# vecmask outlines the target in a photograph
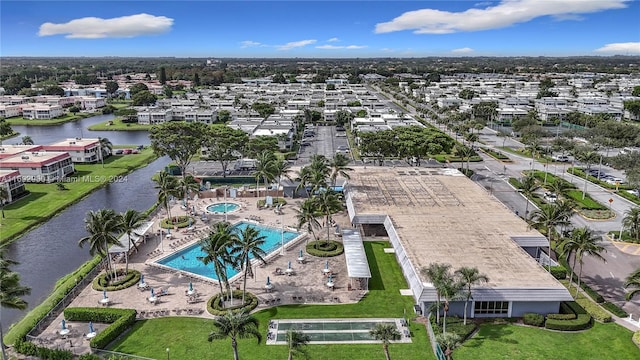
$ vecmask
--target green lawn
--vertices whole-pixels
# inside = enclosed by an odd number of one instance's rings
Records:
[[[559,332],[536,328],[513,325],[506,325],[484,324],[480,326],[480,331],[453,353],[455,360],[481,360],[485,359],[532,360],[538,359],[542,360],[553,359],[572,360],[597,359],[602,360],[613,359],[617,360],[640,359],[640,350],[631,340],[632,332],[622,327],[612,323],[605,324],[595,323],[592,329],[581,332]]]
[[[51,119],[26,119],[21,117],[7,118],[6,121],[11,125],[29,125],[42,126],[55,125],[78,120],[80,119],[97,115],[99,115],[102,113],[89,114],[91,113],[79,113],[75,114],[67,114],[63,116],[57,118]]]
[[[4,210],[6,218],[0,218],[0,243],[9,242],[35,225],[47,220],[66,207],[79,200],[110,181],[126,181],[126,176],[120,176],[151,162],[155,157],[151,149],[147,148],[140,153],[123,156],[112,156],[107,158],[103,168],[101,164],[76,164],[76,174],[72,174],[64,183],[67,190],[58,190],[56,184],[41,184],[29,183],[25,186],[30,193],[26,196],[15,202],[6,206]]]
[[[379,317],[402,317],[406,308],[407,314],[413,314],[413,298],[399,295],[399,289],[408,287],[393,254],[384,253],[383,248],[390,246],[385,242],[364,242],[371,271],[370,292],[359,304],[341,305],[287,305],[260,311],[254,314],[260,322],[260,332],[266,335],[269,319],[302,318]],[[197,359],[210,358],[211,354],[216,354],[216,358],[232,359],[230,340],[222,340],[211,343],[206,341],[207,334],[212,330],[211,320],[185,317],[169,317],[138,321],[133,330],[115,344],[111,350],[159,359],[166,357],[166,347],[170,348],[172,358],[183,359]],[[381,344],[308,345],[310,359],[351,359],[385,359]],[[396,359],[434,359],[424,325],[413,322],[410,326],[413,337],[413,344],[390,344],[390,356]],[[263,340],[259,345],[255,339],[239,340],[239,352],[242,359],[284,359],[287,355],[287,346],[273,345],[266,346]]]
[[[153,125],[140,124],[136,123],[124,123],[121,118],[115,118],[115,119],[93,125],[87,128],[92,131],[148,131]]]

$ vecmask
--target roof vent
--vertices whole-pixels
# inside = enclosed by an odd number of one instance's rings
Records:
[[[20,157],[22,158],[20,159],[25,160],[29,160],[29,156],[25,155],[24,155]]]

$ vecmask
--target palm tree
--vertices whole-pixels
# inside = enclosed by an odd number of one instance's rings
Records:
[[[232,245],[231,255],[236,256],[238,263],[240,263],[244,269],[244,279],[242,301],[244,305],[246,290],[247,277],[249,273],[253,277],[251,262],[251,257],[265,264],[267,263],[264,258],[267,254],[261,247],[265,244],[266,236],[262,235],[254,226],[247,226],[237,234],[237,240]]]
[[[164,171],[161,171],[156,178],[152,180],[157,183],[155,187],[158,189],[158,202],[162,204],[166,209],[169,221],[173,221],[170,211],[169,200],[173,197],[178,197],[180,193],[179,184],[175,177]]]
[[[85,244],[89,244],[89,252],[92,257],[98,254],[102,256],[107,256],[107,264],[110,275],[113,270],[111,264],[110,258],[108,255],[108,250],[110,246],[120,244],[116,235],[121,232],[120,223],[121,225],[120,217],[113,209],[101,209],[97,211],[90,211],[85,219],[85,228],[89,235],[80,239],[78,245],[82,248]]]
[[[178,181],[181,191],[184,196],[185,202],[185,206],[188,212],[188,205],[189,195],[193,192],[197,193],[200,189],[200,184],[198,183],[193,175],[188,174],[183,177]]]
[[[108,138],[104,138],[98,137],[99,143],[100,158],[102,165],[103,168],[104,166],[104,159],[105,153],[110,155],[113,148],[113,145]],[[105,149],[109,151],[105,152]]]
[[[598,161],[600,155],[595,151],[584,151],[582,152],[578,152],[575,157],[586,165],[587,169],[590,169],[591,165]],[[585,172],[584,181],[584,186],[582,198],[584,200],[586,196],[586,192],[588,180],[587,174]]]
[[[286,334],[286,339],[288,347],[288,360],[292,360],[295,355],[301,355],[307,357],[306,349],[304,347],[310,340],[309,336],[301,332],[294,329],[289,329]]]
[[[20,275],[17,273],[10,270],[9,266],[18,264],[14,261],[6,258],[6,248],[4,245],[0,247],[0,307],[10,309],[25,310],[29,304],[21,297],[30,295],[31,289],[20,284]],[[3,342],[4,336],[2,329],[2,325],[0,322],[0,347],[2,351],[2,359],[4,360],[8,359],[5,349],[4,340]]]
[[[640,239],[640,208],[636,207],[633,207],[625,212],[623,220],[623,226],[628,229],[630,235],[638,242]],[[622,232],[619,237],[622,238]]]
[[[33,139],[29,136],[23,136],[21,140],[22,144],[25,145],[34,145],[34,143]]]
[[[567,248],[573,248],[574,254],[574,259],[572,267],[574,267],[577,261],[580,267],[578,278],[578,282],[576,290],[576,297],[580,286],[584,255],[589,255],[606,262],[601,253],[606,251],[602,246],[597,243],[602,239],[594,234],[591,229],[584,227],[584,228],[573,229],[571,236],[571,242],[567,244]]]
[[[460,292],[464,286],[464,283],[460,282],[451,274],[447,271],[442,278],[438,285],[438,290],[441,295],[443,299],[443,333],[446,333],[446,321],[450,303],[451,301],[456,300],[460,298]]]
[[[347,171],[353,171],[353,169],[348,167],[349,161],[348,157],[341,153],[337,153],[331,160],[329,163],[330,170],[331,168],[330,175],[331,185],[334,186],[336,185],[336,180],[338,176],[342,176],[348,180],[350,177]]]
[[[288,161],[281,159],[283,160],[276,160],[273,164],[272,169],[272,173],[275,178],[277,178],[278,184],[277,192],[278,190],[279,192],[283,178],[290,179],[289,173],[291,165]],[[282,195],[284,199],[284,190]]]
[[[559,179],[555,179],[557,180],[555,181],[549,185],[549,190],[558,195],[566,198],[567,197],[569,192],[573,187],[571,184],[565,181]]]
[[[464,287],[466,287],[466,299],[464,311],[464,325],[468,324],[467,323],[467,306],[471,299],[473,299],[472,292],[472,287],[477,284],[481,283],[485,283],[489,281],[488,277],[484,274],[481,274],[476,267],[462,267],[455,271],[455,272],[459,277]]]
[[[327,242],[329,242],[332,214],[342,209],[343,206],[341,201],[338,198],[336,192],[330,189],[326,189],[312,199],[318,212],[322,214],[326,217],[327,237]]]
[[[640,268],[639,268],[629,275],[626,279],[624,285],[625,288],[629,288],[629,287],[633,288],[633,289],[626,293],[625,296],[626,300],[629,301],[637,294],[640,293]]]
[[[207,255],[196,258],[206,266],[211,263],[214,268],[220,289],[221,297],[225,295],[223,289],[227,289],[230,293],[226,268],[228,264],[233,263],[232,257],[229,251],[232,244],[237,241],[237,234],[231,230],[233,229],[228,223],[222,222],[217,223],[208,236],[199,241],[203,252]]]
[[[9,199],[9,192],[6,186],[0,186],[0,200],[1,214],[2,218],[5,218],[4,208],[5,204]]]
[[[533,197],[533,195],[540,187],[537,182],[533,173],[528,173],[521,181],[521,185],[520,190],[525,197],[526,202],[525,215],[524,213],[525,219],[528,218],[528,210],[530,201],[529,199]]]
[[[459,157],[463,162],[466,160],[467,166],[467,172],[469,169],[469,165],[470,157],[473,156],[473,150],[469,147],[462,145],[458,145],[460,146],[456,146],[454,150],[455,156]],[[460,167],[464,169],[464,164]]]
[[[444,354],[448,360],[450,360],[453,352],[456,348],[460,346],[460,335],[453,333],[445,333],[436,335],[436,340],[441,347],[445,349]]]
[[[543,204],[539,209],[532,212],[530,219],[530,226],[535,227],[542,227],[546,229],[549,243],[548,252],[549,259],[548,268],[549,272],[551,272],[551,249],[552,235],[554,227],[561,225],[563,226],[569,224],[569,214],[564,211],[559,207],[552,204]]]
[[[302,228],[305,224],[307,225],[306,230],[313,235],[315,240],[319,239],[318,238],[315,233],[314,229],[320,228],[320,224],[317,218],[317,210],[316,205],[313,199],[307,199],[300,204],[300,209],[295,211],[297,212],[296,217],[298,221],[297,225],[298,229]]]
[[[386,360],[390,360],[389,349],[389,345],[391,341],[398,340],[401,338],[401,334],[398,331],[396,326],[390,324],[378,323],[369,332],[372,337],[376,340],[382,341],[383,346],[383,350],[385,355]]]
[[[257,319],[251,315],[243,312],[233,313],[229,311],[224,315],[216,317],[213,323],[215,328],[208,336],[208,341],[230,338],[234,356],[234,360],[239,360],[237,345],[237,339],[256,337],[259,344],[262,338],[260,331],[258,329],[259,323]]]
[[[254,175],[256,179],[256,193],[259,198],[259,182],[261,178],[264,182],[265,188],[265,200],[267,193],[267,182],[268,182],[274,179],[274,172],[273,168],[275,163],[277,159],[273,152],[266,150],[259,154],[256,163],[256,169]]]
[[[436,291],[437,298],[436,299],[436,313],[437,323],[440,324],[440,305],[442,293],[441,295],[440,290],[440,283],[442,283],[442,279],[448,274],[452,265],[448,264],[430,263],[426,268],[422,268],[420,271],[422,275],[427,277],[433,285]]]
[[[125,256],[126,262],[125,272],[128,273],[128,258],[132,243],[131,239],[131,235],[135,229],[141,226],[145,220],[144,215],[140,212],[133,209],[128,209],[123,213],[119,214],[120,220],[119,228],[127,235],[128,239],[128,248]],[[137,246],[134,241],[133,245],[136,251],[138,251]]]

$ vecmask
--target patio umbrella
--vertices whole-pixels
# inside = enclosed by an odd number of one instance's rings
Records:
[[[190,216],[188,219],[188,227],[191,228],[192,226],[192,221]]]
[[[66,324],[66,322],[64,318],[61,322],[61,326],[62,330],[66,330],[67,329]]]
[[[140,278],[140,284],[144,284],[145,283],[144,280],[144,275],[142,274]]]
[[[303,251],[301,248],[299,252],[299,257],[302,258],[303,258]]]
[[[170,234],[172,232],[170,230],[172,229],[168,228],[167,229],[167,234]]]
[[[189,291],[192,292],[193,292],[193,286],[192,282],[189,282]]]
[[[151,296],[152,298],[155,297],[155,293],[153,287],[151,290]]]
[[[94,327],[92,321],[90,321],[89,324],[89,333],[93,333],[95,332]]]
[[[327,269],[329,269],[329,264],[328,259],[325,264],[325,269],[329,270]]]
[[[333,278],[331,277],[334,275],[329,275],[328,279],[328,283],[332,283],[333,282]]]
[[[266,284],[267,286],[271,285],[270,278],[268,275]]]
[[[291,266],[291,261],[288,261],[288,269],[289,269],[293,268]]]
[[[103,298],[106,299],[107,299],[107,291],[105,290],[103,290]]]

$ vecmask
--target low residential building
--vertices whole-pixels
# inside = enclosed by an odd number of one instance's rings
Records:
[[[3,159],[0,163],[0,169],[8,170],[19,171],[24,182],[31,182],[48,183],[62,180],[66,176],[73,173],[75,170],[71,157],[68,152],[27,152]]]
[[[505,107],[496,109],[497,118],[496,116],[497,122],[511,122],[514,120],[527,116],[528,112],[527,110],[520,108],[513,108]]]
[[[21,115],[22,113],[22,109],[20,105],[0,105],[0,117],[5,118],[17,117]]]
[[[53,119],[64,115],[64,110],[60,105],[40,104],[35,103],[33,104],[28,104],[22,105],[22,114],[23,118],[28,119]]]
[[[172,109],[148,108],[144,110],[138,111],[137,115],[138,123],[141,124],[159,124],[173,120],[173,113]]]
[[[47,152],[66,152],[70,154],[71,158],[74,163],[94,163],[100,161],[103,157],[103,152],[108,152],[108,149],[101,149],[100,143],[99,139],[90,139],[77,138],[73,139],[68,139],[49,145],[44,145],[43,150]]]
[[[29,152],[36,152],[42,150],[42,145],[10,145],[4,144],[0,146],[0,160],[17,155],[22,153]]]
[[[7,199],[4,199],[5,203],[10,203],[14,201],[26,193],[26,190],[21,176],[19,170],[14,170],[0,169],[0,188],[4,187],[7,193]]]

